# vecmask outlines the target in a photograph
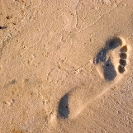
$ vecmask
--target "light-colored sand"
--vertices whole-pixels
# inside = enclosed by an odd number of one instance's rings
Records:
[[[0,133],[133,133],[133,54],[132,50],[133,44],[133,0],[26,0],[1,0],[0,3]],[[120,58],[121,50],[123,46],[127,46],[127,52],[125,52],[127,56],[125,70],[123,74],[118,69]],[[118,46],[117,48],[109,49],[109,40],[114,37],[119,37],[122,41],[122,45]]]

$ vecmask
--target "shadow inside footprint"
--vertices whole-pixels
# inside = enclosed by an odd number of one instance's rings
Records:
[[[60,117],[66,119],[64,118],[68,118],[69,113],[68,102],[68,94],[67,94],[65,95],[61,98],[61,99],[59,103],[58,109],[58,113]]]
[[[104,78],[109,81],[113,80],[117,75],[113,64],[112,63],[110,57],[104,64],[103,68],[104,72]]]
[[[105,62],[106,60],[106,55],[108,51],[108,49],[104,48],[97,54],[95,61],[96,65],[97,64],[101,62]]]
[[[122,45],[122,42],[120,38],[116,37],[113,38],[107,41],[105,46],[97,55],[94,61],[95,64],[103,63],[103,71],[105,80],[109,80],[109,81],[113,80],[116,76],[117,75],[115,69],[114,65],[112,63],[110,58],[106,59],[108,58],[106,57],[110,49],[111,50],[112,50],[116,48],[121,45]]]
[[[122,45],[122,40],[120,38],[116,37],[115,37],[111,39],[109,39],[106,43],[106,48],[107,46],[109,50],[115,49],[116,48],[121,45]]]

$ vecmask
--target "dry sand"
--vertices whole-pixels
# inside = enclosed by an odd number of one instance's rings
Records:
[[[0,3],[0,133],[133,133],[133,54],[132,50],[133,44],[133,0],[26,0],[1,0]]]

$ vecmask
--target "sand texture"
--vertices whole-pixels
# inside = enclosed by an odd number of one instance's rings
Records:
[[[0,133],[133,133],[133,51],[133,0],[1,0],[0,3]]]

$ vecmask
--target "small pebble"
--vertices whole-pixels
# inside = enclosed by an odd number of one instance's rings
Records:
[[[5,17],[8,19],[10,19],[10,17],[8,16]]]

